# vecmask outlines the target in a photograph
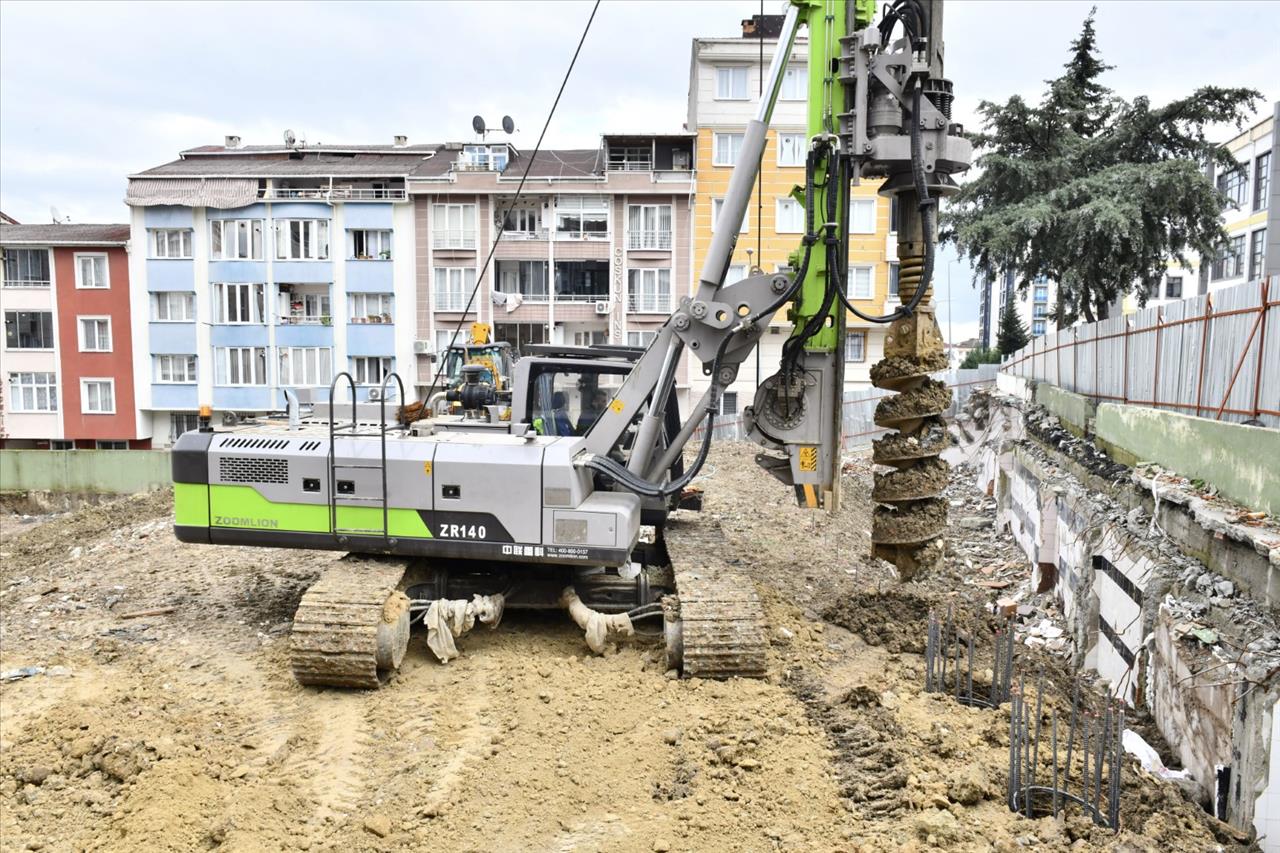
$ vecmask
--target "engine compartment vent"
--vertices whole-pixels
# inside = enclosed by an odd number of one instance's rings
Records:
[[[222,482],[288,484],[289,480],[289,464],[287,459],[252,457],[219,457],[219,477]]]
[[[277,439],[250,437],[226,437],[218,444],[219,448],[234,448],[276,450],[286,449],[289,444],[289,439]]]

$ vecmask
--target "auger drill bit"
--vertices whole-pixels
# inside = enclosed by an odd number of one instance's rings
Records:
[[[893,470],[875,474],[872,539],[874,555],[893,563],[905,581],[936,567],[944,553],[943,533],[947,523],[947,502],[939,496],[948,482],[950,466],[939,457],[950,441],[942,416],[951,404],[951,390],[928,375],[948,367],[931,300],[932,288],[928,285],[914,313],[891,324],[885,338],[885,357],[870,369],[873,385],[898,393],[884,397],[873,414],[875,424],[895,431],[873,442],[873,462]],[[899,198],[902,214],[899,248],[900,270],[899,297],[903,305],[909,304],[922,282],[924,267],[921,217],[916,210],[915,193],[903,192]]]

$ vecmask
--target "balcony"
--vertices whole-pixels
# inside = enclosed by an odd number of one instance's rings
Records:
[[[575,231],[557,230],[554,236],[557,241],[576,241],[599,242],[607,242],[610,238],[610,233],[607,231]]]
[[[407,191],[403,188],[376,188],[326,187],[289,188],[279,187],[258,189],[258,199],[266,200],[342,201],[376,202],[381,201],[403,201],[407,199]]]
[[[637,293],[633,292],[628,295],[627,310],[632,313],[647,313],[668,314],[671,310],[671,299],[670,294],[662,293],[643,292]]]
[[[477,247],[477,231],[473,229],[440,229],[432,231],[432,246],[436,249],[450,249],[473,250]]]
[[[50,280],[46,279],[11,279],[7,277],[3,279],[3,285],[6,289],[11,288],[17,289],[22,288],[27,288],[31,289],[38,288],[48,288],[51,284]]]
[[[628,237],[628,248],[632,250],[670,250],[672,246],[672,231],[630,231]]]
[[[548,240],[548,230],[544,228],[530,230],[513,230],[509,229],[503,231],[503,240]]]

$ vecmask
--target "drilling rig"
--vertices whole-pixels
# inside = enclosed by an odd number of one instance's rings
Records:
[[[791,0],[754,120],[749,122],[699,280],[644,350],[617,347],[533,354],[515,364],[509,413],[495,414],[496,405],[466,405],[461,415],[387,416],[386,399],[405,400],[403,382],[389,373],[375,404],[358,403],[350,374],[334,377],[325,420],[300,415],[185,433],[174,447],[175,533],[184,542],[348,551],[303,595],[290,642],[295,675],[302,683],[373,688],[401,663],[414,623],[425,625],[428,645],[443,661],[457,653],[452,641],[478,622],[495,624],[506,607],[564,608],[583,629],[593,651],[645,620],[660,620],[670,665],[689,675],[719,678],[765,674],[763,612],[751,581],[738,573],[684,565],[674,559],[668,513],[682,505],[710,450],[720,397],[780,309],[794,325],[777,372],[763,382],[744,417],[762,467],[793,488],[802,506],[837,511],[842,459],[843,347],[847,311],[889,326],[885,358],[873,367],[873,382],[894,392],[877,407],[876,423],[896,431],[875,442],[874,462],[892,469],[875,477],[874,551],[911,577],[941,559],[946,465],[937,457],[948,440],[940,419],[950,393],[928,375],[946,366],[930,299],[938,199],[956,188],[951,175],[968,167],[971,146],[950,119],[951,83],[942,77],[941,0],[893,0],[876,23],[874,0]],[[806,229],[788,269],[726,282],[740,223],[751,196],[789,57],[801,29],[809,31],[808,147],[802,188]],[[861,179],[882,179],[880,193],[900,202],[900,307],[886,316],[866,316],[847,301],[849,187]],[[709,383],[686,417],[680,413],[674,391],[681,358],[701,368]]]

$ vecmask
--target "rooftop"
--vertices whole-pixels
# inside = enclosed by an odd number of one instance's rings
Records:
[[[125,245],[129,238],[131,227],[127,224],[71,224],[61,223],[39,224],[18,224],[0,223],[0,244],[6,245],[75,246],[86,246]]]

